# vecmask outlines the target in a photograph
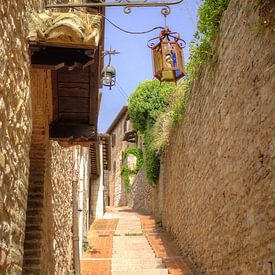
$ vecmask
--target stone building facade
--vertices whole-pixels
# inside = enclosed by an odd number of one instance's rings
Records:
[[[128,112],[128,107],[124,106],[120,111],[112,123],[107,131],[111,138],[111,161],[110,170],[108,174],[109,205],[114,206],[123,206],[127,205],[127,192],[125,187],[125,183],[123,177],[121,176],[121,172],[123,165],[127,163],[128,166],[131,170],[135,166],[136,160],[135,156],[130,155],[123,161],[123,155],[127,147],[138,146],[138,140],[133,130],[133,128],[130,122]],[[133,182],[134,178],[132,176],[129,181]]]
[[[222,18],[219,33],[214,46],[215,58],[218,62],[213,66],[203,66],[193,84],[188,106],[183,119],[172,133],[170,142],[163,158],[162,177],[159,184],[163,191],[161,196],[159,190],[147,188],[144,192],[152,192],[142,198],[156,198],[159,202],[146,201],[141,207],[145,207],[155,213],[161,213],[163,226],[173,234],[183,253],[191,258],[203,274],[263,274],[270,275],[275,273],[274,225],[275,201],[274,193],[275,149],[275,106],[274,25],[275,12],[274,1],[263,1],[256,11],[254,1],[245,1],[231,0]],[[160,202],[161,209],[154,208]]]
[[[89,220],[88,206],[90,177],[91,170],[89,164],[90,153],[88,148],[81,149],[77,146],[65,148],[57,142],[49,139],[49,125],[52,120],[52,103],[49,99],[52,95],[51,71],[44,69],[32,69],[30,65],[30,57],[27,39],[28,29],[28,18],[31,11],[38,11],[42,10],[47,1],[1,1],[0,6],[0,274],[66,274],[79,273],[79,259],[82,246],[81,245],[87,231]],[[74,200],[73,181],[75,181],[77,194],[84,194]],[[81,221],[83,225],[81,229],[73,230]],[[78,211],[81,206],[83,211],[82,218]],[[85,169],[81,166],[81,158],[83,158]],[[73,208],[74,201],[81,203]],[[77,244],[73,244],[73,239],[77,240]],[[80,246],[78,241],[80,235]]]

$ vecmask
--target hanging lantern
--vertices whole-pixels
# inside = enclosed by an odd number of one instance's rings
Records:
[[[116,81],[116,71],[114,67],[109,65],[107,66],[105,66],[102,71],[102,82],[104,86],[108,86],[110,90],[115,85]]]
[[[102,78],[102,83],[104,86],[108,86],[110,90],[116,83],[116,71],[114,67],[112,66],[111,65],[111,56],[119,54],[120,53],[115,50],[112,50],[110,47],[110,50],[106,51],[103,56],[108,56],[108,65],[103,68],[101,76]]]
[[[148,41],[148,47],[151,47],[152,52],[154,75],[158,80],[166,82],[175,82],[187,74],[184,69],[183,54],[183,50],[182,50],[185,46],[185,41],[181,39],[179,33],[171,32],[167,27],[160,33],[159,37],[152,39]]]

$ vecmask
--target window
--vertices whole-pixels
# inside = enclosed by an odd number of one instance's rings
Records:
[[[112,134],[112,139],[111,137],[112,141],[112,146],[113,148],[116,144],[116,135],[114,134]]]
[[[113,164],[113,171],[115,174],[116,170],[116,161],[114,161]]]
[[[127,132],[127,127],[128,119],[126,118],[124,122],[124,133]]]

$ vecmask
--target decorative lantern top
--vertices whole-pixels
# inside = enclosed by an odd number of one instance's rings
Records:
[[[184,69],[183,54],[183,49],[186,44],[184,40],[180,38],[180,34],[176,32],[172,32],[167,27],[163,29],[158,37],[153,38],[148,41],[148,47],[152,49],[153,66],[154,70],[154,76],[161,81],[170,82],[175,82],[187,74]]]

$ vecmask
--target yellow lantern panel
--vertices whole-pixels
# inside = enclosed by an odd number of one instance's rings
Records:
[[[167,28],[162,31],[159,37],[159,43],[155,44],[153,41],[158,38],[154,38],[148,41],[148,45],[152,50],[153,64],[154,72],[154,76],[161,81],[175,82],[181,78],[186,75],[184,68],[184,65],[182,48],[185,43],[179,36],[175,36],[175,33],[173,33]]]

